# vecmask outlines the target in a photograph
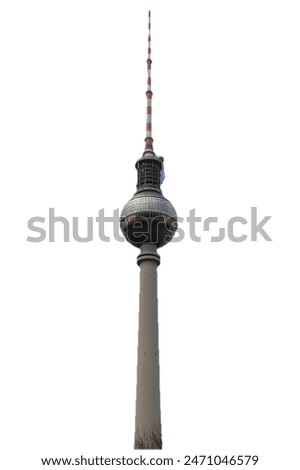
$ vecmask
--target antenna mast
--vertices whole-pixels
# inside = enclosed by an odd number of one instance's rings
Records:
[[[147,89],[146,93],[147,101],[146,127],[145,150],[149,150],[153,152],[152,124],[152,97],[153,93],[151,87],[151,66],[152,62],[151,57],[151,11],[148,11],[148,46],[147,69]]]

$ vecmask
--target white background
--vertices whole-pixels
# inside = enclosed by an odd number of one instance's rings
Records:
[[[257,241],[211,243],[198,224],[202,243],[191,242],[187,233],[183,242],[170,244],[161,251],[162,264],[159,268],[159,310],[162,418],[164,451],[143,453],[181,459],[187,454],[259,454],[261,470],[297,469],[299,454],[299,170],[300,79],[299,56],[299,4],[295,1],[107,1],[3,1],[0,10],[1,76],[1,275],[1,468],[8,470],[33,470],[42,468],[39,457],[56,457],[140,455],[133,448],[135,401],[138,298],[137,250],[130,245],[114,241],[103,243],[96,236],[92,243],[63,242],[61,228],[57,229],[57,242],[28,243],[27,220],[34,216],[48,217],[48,207],[55,207],[57,216],[79,217],[83,235],[87,216],[95,217],[102,207],[109,216],[133,195],[136,182],[135,162],[144,150],[147,30],[147,10],[152,8],[153,62],[153,129],[156,153],[165,157],[166,179],[162,189],[183,218],[194,207],[199,217],[218,216],[222,226],[233,215],[249,219],[251,206],[257,206],[259,219],[266,215],[273,216],[266,229],[274,241],[268,243],[259,236]],[[112,235],[112,227],[108,223],[106,235]]]

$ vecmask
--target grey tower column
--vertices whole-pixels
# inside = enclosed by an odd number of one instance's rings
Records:
[[[157,248],[155,244],[146,243],[141,245],[141,252],[136,261],[140,267],[140,291],[139,314],[138,353],[137,378],[136,412],[135,433],[135,449],[162,449],[160,405],[159,364],[158,327],[157,273],[157,267],[160,263],[160,257],[157,253]]]

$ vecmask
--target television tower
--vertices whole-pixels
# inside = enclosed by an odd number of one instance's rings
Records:
[[[159,368],[158,323],[157,278],[157,268],[160,263],[160,257],[156,250],[167,244],[172,238],[177,228],[177,214],[171,203],[164,197],[160,188],[164,178],[163,158],[156,155],[153,149],[152,126],[152,114],[151,61],[151,11],[148,15],[148,27],[147,88],[146,95],[147,101],[145,149],[141,158],[136,162],[137,176],[137,189],[135,193],[123,209],[120,221],[121,229],[127,241],[141,250],[137,258],[137,263],[140,268],[139,327],[138,338],[138,355],[136,401],[135,434],[134,449],[162,449],[162,441],[160,405]]]

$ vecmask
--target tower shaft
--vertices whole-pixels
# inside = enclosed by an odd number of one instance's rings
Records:
[[[157,267],[160,262],[160,258],[157,252],[157,248],[154,244],[146,243],[141,245],[141,252],[137,259],[140,269],[140,291],[139,314],[138,353],[137,378],[136,412],[135,431],[135,449],[162,449],[161,427],[160,404],[159,365],[158,322],[157,278]]]

